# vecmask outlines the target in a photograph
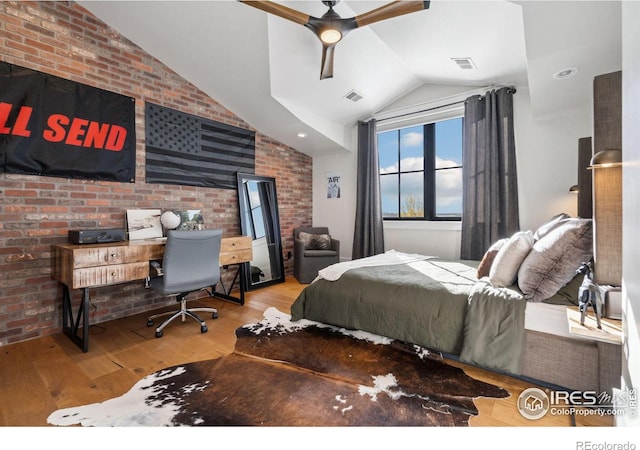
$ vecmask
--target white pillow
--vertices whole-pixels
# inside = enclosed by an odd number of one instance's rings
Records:
[[[517,279],[519,268],[529,253],[534,244],[533,233],[530,231],[521,231],[516,233],[501,247],[496,256],[491,267],[489,277],[492,284],[498,287],[504,287],[513,285]]]

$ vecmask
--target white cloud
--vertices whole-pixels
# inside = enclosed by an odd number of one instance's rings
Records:
[[[382,174],[393,173],[397,173],[398,171],[398,165],[396,164],[395,164],[382,168],[380,168],[380,173]]]
[[[454,160],[447,160],[436,156],[435,167],[438,168],[456,167],[460,166],[460,163]]]
[[[406,157],[401,160],[401,167],[402,171],[408,171],[423,170],[424,166],[423,157]]]
[[[452,206],[454,210],[459,210],[461,203],[462,181],[462,169],[438,171],[436,178],[437,201],[439,210]],[[422,177],[417,175],[413,176],[404,176],[402,183],[402,195],[403,199],[409,196],[417,197],[421,198],[423,190]],[[381,185],[383,201],[383,210],[386,205],[394,209],[393,204],[397,205],[397,185],[395,180],[389,180]],[[402,159],[401,164],[403,171],[407,170],[421,170],[423,167],[423,157],[410,157]],[[460,164],[453,160],[447,160],[436,158],[436,168],[456,167]],[[399,165],[395,164],[381,169],[381,173],[397,173]]]
[[[422,145],[423,141],[423,135],[422,133],[414,132],[408,132],[410,133],[403,134],[402,140],[402,144],[405,146],[409,147]]]

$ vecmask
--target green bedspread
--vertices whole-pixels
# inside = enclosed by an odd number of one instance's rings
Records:
[[[415,263],[351,269],[335,281],[317,280],[305,288],[293,304],[291,310],[292,320],[307,319],[351,329],[361,330],[422,346],[433,350],[460,356],[461,360],[487,367],[519,374],[520,358],[524,335],[524,299],[517,291],[492,288],[489,284],[476,278],[477,262],[429,259]]]

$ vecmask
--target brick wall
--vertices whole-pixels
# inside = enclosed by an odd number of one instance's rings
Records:
[[[169,185],[145,184],[144,106],[146,101],[247,129],[253,129],[235,115],[91,15],[73,2],[4,2],[0,3],[0,60],[136,98],[136,183],[105,182],[34,176],[0,175],[0,345],[61,332],[61,286],[51,278],[51,244],[66,242],[68,229],[125,228],[125,210],[135,208],[202,209],[208,228],[222,228],[225,235],[240,234],[236,192],[232,190]],[[292,231],[295,226],[312,224],[312,158],[257,132],[256,137],[256,174],[276,177],[285,260],[292,247]],[[143,288],[140,282],[91,290],[92,304],[89,312],[91,324],[173,303]],[[285,261],[285,273],[291,274],[293,261]]]

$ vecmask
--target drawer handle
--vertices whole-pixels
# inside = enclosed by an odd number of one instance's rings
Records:
[[[113,277],[114,277],[118,274],[116,272],[112,272],[111,275]]]
[[[110,256],[110,258],[114,259],[114,257],[115,259],[117,255],[112,253]]]

